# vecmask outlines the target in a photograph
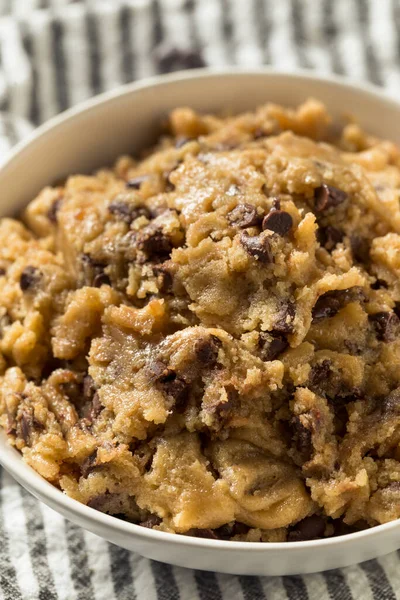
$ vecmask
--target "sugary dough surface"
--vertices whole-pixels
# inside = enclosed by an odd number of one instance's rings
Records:
[[[120,157],[113,169],[103,169],[92,176],[74,175],[58,186],[45,188],[28,206],[21,221],[5,218],[0,224],[0,423],[27,463],[70,496],[97,509],[158,530],[213,538],[270,542],[305,540],[353,531],[400,518],[400,152],[394,144],[370,137],[353,122],[338,128],[318,101],[310,100],[294,111],[269,104],[252,112],[229,118],[198,115],[188,108],[177,109],[169,117],[169,133],[139,159]]]

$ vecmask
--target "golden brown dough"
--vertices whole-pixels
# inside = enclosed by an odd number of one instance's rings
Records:
[[[160,530],[221,539],[273,542],[304,540],[347,532],[400,518],[400,152],[394,144],[371,137],[353,123],[338,131],[321,103],[311,99],[295,111],[269,104],[252,112],[229,118],[199,115],[187,107],[172,112],[168,133],[139,159],[121,157],[113,169],[69,177],[64,184],[43,190],[28,206],[21,220],[3,219],[0,225],[0,421],[11,441],[39,473],[74,498],[94,508]]]

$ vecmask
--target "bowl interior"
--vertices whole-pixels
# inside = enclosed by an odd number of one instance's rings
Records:
[[[204,112],[237,112],[253,108],[268,101],[294,107],[311,96],[323,100],[335,118],[351,112],[368,132],[400,142],[400,105],[372,87],[361,88],[334,78],[328,80],[320,79],[309,74],[277,74],[266,69],[257,71],[192,72],[161,77],[131,85],[87,102],[54,119],[40,128],[27,140],[17,146],[0,170],[0,216],[15,214],[44,187],[72,173],[85,173],[113,162],[116,157],[124,153],[133,154],[142,148],[151,145],[160,129],[160,124],[170,110],[178,106],[189,106]],[[389,535],[396,529],[400,531],[400,522],[384,525],[368,531],[343,537],[352,539],[354,552],[344,560],[337,548],[343,543],[337,538],[315,542],[276,544],[234,543],[183,537],[147,530],[102,514],[77,503],[63,495],[23,463],[19,454],[9,446],[4,432],[0,432],[0,462],[32,493],[67,517],[110,540],[135,550],[134,538],[139,539],[142,554],[164,560],[154,547],[162,538],[171,545],[171,557],[165,559],[188,567],[184,554],[176,559],[176,547],[205,548],[231,549],[235,553],[248,553],[251,549],[271,553],[276,551],[276,561],[286,557],[281,566],[271,558],[270,567],[257,560],[245,568],[214,563],[211,556],[196,563],[197,567],[252,574],[279,574],[316,571],[322,568],[333,568],[385,553],[382,545],[365,554],[364,539],[374,537],[381,531]],[[321,557],[311,566],[295,567],[299,552],[305,547],[314,552],[315,548],[326,548],[336,559],[329,561],[329,555],[321,551]],[[400,534],[395,540],[392,535],[388,551],[400,546]]]

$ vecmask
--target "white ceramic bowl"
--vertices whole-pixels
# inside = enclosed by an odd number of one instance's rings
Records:
[[[0,215],[12,214],[29,202],[42,187],[72,173],[89,171],[111,162],[117,156],[151,144],[155,137],[160,121],[170,109],[183,104],[202,111],[241,110],[253,108],[267,100],[293,106],[311,96],[321,99],[333,114],[354,113],[362,125],[370,132],[400,143],[400,103],[390,99],[376,88],[355,85],[334,77],[323,79],[307,73],[287,74],[261,69],[254,71],[235,70],[186,72],[151,79],[123,87],[84,103],[47,123],[16,147],[0,170]],[[73,522],[114,543],[153,559],[187,567],[238,574],[261,575],[280,575],[312,572],[346,566],[382,555],[400,547],[400,520],[358,533],[318,541],[266,544],[219,541],[174,535],[146,529],[98,512],[71,499],[43,479],[22,461],[20,454],[8,445],[5,434],[0,431],[0,462],[28,491]]]

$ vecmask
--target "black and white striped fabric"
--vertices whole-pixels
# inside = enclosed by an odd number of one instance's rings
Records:
[[[270,64],[286,70],[302,67],[343,74],[355,80],[368,80],[387,87],[394,95],[400,91],[400,0],[33,0],[0,0],[0,158],[35,126],[68,107],[97,93],[144,76],[184,68],[235,64],[243,66]],[[358,566],[316,575],[271,578],[239,577],[186,570],[153,562],[112,545],[72,524],[31,497],[4,472],[0,470],[0,600],[134,600],[400,600],[400,553]]]

